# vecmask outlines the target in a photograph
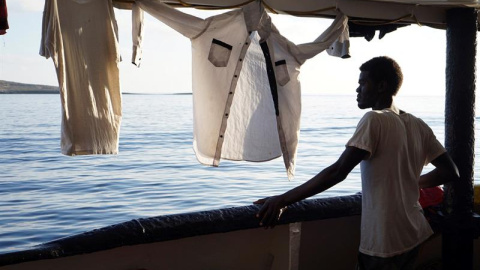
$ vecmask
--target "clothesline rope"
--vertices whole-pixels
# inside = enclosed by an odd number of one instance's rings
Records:
[[[273,8],[264,0],[248,0],[239,4],[227,6],[215,6],[192,4],[187,2],[183,0],[176,0],[179,4],[184,7],[193,8],[201,10],[213,10],[232,9],[241,7],[255,1],[261,2],[265,8],[269,11],[274,14],[278,14],[282,13],[291,15],[296,16],[319,16],[318,12],[322,12],[339,9],[337,6],[333,6],[314,10],[308,11],[297,11],[281,10],[277,10]],[[422,25],[414,13],[414,9],[419,5],[415,5],[411,13],[392,20],[386,21],[370,21],[360,20],[352,18],[351,21],[362,25],[373,26],[377,26],[401,23],[403,19],[409,18],[413,18],[416,24],[421,26]],[[117,2],[124,3],[133,4],[136,0],[113,0]],[[165,4],[176,5],[171,3],[170,3]]]
[[[414,18],[414,19],[419,26],[421,26],[421,24],[418,20],[414,14],[409,14],[405,15],[396,19],[384,22],[379,23],[381,22],[370,21],[372,22],[362,21],[353,19],[349,20],[359,25],[372,26],[380,26],[384,25],[395,24],[400,23],[403,19],[408,18]]]
[[[191,7],[199,9],[210,10],[230,9],[237,8],[241,7],[254,1],[258,1],[262,3],[267,10],[274,14],[285,13],[285,14],[302,16],[300,15],[316,15],[316,13],[326,11],[332,10],[336,9],[336,6],[335,6],[324,8],[308,11],[293,11],[283,10],[279,12],[266,3],[266,1],[262,0],[250,0],[239,4],[228,6],[224,6],[220,7],[197,5],[188,3],[182,0],[177,0],[182,6],[187,7]]]
[[[278,12],[269,6],[269,5],[262,1],[262,3],[265,7],[266,9],[270,11],[270,12],[274,14],[278,14]]]
[[[257,0],[249,0],[245,2],[239,4],[228,6],[217,7],[211,6],[204,6],[192,4],[187,3],[181,0],[177,0],[182,6],[187,7],[191,7],[199,9],[211,10],[230,9],[237,8],[243,6]]]

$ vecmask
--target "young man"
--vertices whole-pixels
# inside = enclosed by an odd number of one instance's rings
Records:
[[[261,226],[273,227],[286,206],[321,192],[344,180],[354,167],[360,164],[362,183],[362,203],[361,236],[357,269],[413,269],[418,246],[433,234],[418,202],[420,188],[433,187],[459,178],[458,169],[444,148],[435,137],[432,131],[422,120],[395,107],[393,100],[402,83],[403,77],[400,67],[393,59],[386,57],[376,57],[363,64],[360,68],[359,86],[356,91],[359,109],[373,108],[360,121],[354,134],[346,144],[346,148],[337,161],[303,184],[281,195],[258,200],[255,204],[263,204],[257,215]],[[431,162],[436,168],[427,174],[421,175],[422,167]]]

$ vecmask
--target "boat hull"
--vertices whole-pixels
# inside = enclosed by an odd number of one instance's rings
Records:
[[[360,235],[360,195],[325,199],[308,200],[292,206],[282,217],[282,223],[273,229],[265,229],[258,226],[258,221],[254,215],[259,207],[252,206],[152,218],[141,220],[135,220],[52,242],[31,250],[0,255],[0,270],[61,269],[79,270],[83,269],[97,270],[124,269],[134,270],[147,269],[312,269],[355,269]],[[419,257],[417,261],[417,266],[439,265],[441,258],[441,234],[437,233],[421,246]],[[474,256],[475,269],[480,269],[480,256]],[[475,254],[480,254],[480,242],[477,238],[475,242]]]

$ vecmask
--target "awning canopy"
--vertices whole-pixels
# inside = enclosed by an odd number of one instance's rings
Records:
[[[446,10],[454,8],[464,8],[468,7],[478,9],[480,8],[480,4],[478,0],[465,1],[459,0],[417,0],[413,1],[389,0],[305,0],[298,1],[285,0],[262,0],[262,2],[269,11],[275,13],[299,16],[333,18],[336,13],[336,9],[339,9],[350,18],[350,22],[373,25],[396,24],[415,24],[426,25],[438,28],[445,28],[446,20]],[[260,0],[163,0],[163,2],[180,7],[189,7],[201,9],[222,9],[235,8],[251,2]],[[127,8],[135,0],[113,0],[116,7]]]

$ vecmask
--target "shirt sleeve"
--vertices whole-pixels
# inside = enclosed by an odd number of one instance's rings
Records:
[[[42,22],[42,34],[39,54],[47,59],[51,57],[57,67],[58,64],[57,49],[56,45],[57,39],[61,35],[59,30],[58,19],[58,14],[54,4],[51,0],[46,0],[44,8]]]
[[[132,42],[133,46],[132,55],[132,63],[139,67],[142,55],[142,44],[144,28],[144,12],[137,4],[133,4],[132,9]]]
[[[325,50],[327,50],[331,56],[348,57],[349,51],[349,40],[348,21],[348,17],[342,13],[339,12],[332,24],[315,40],[310,43],[300,44],[295,47],[297,48],[291,48],[292,53],[293,53],[298,61],[302,64],[307,60],[311,58]]]
[[[196,37],[202,33],[207,27],[209,21],[181,12],[163,3],[159,0],[136,0],[136,4],[142,9],[157,19],[161,21],[176,31],[185,36],[191,39]]]
[[[374,155],[376,150],[377,143],[380,136],[380,124],[378,120],[373,112],[370,112],[365,114],[358,124],[356,129],[351,139],[347,142],[346,147],[350,146],[358,148],[369,152],[369,155],[367,159]]]
[[[442,154],[446,152],[446,150],[442,145],[437,139],[430,127],[428,127],[425,123],[425,126],[427,130],[427,135],[425,138],[425,142],[424,142],[426,153],[426,159],[424,164],[427,165],[436,158]]]

